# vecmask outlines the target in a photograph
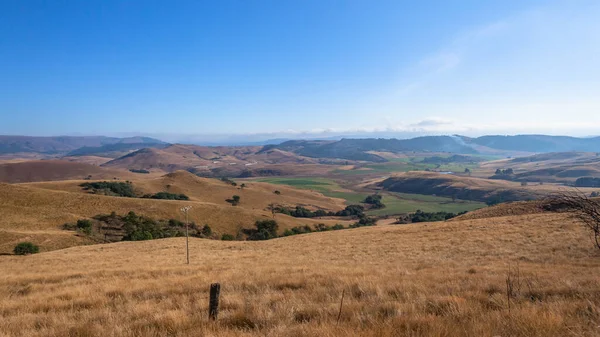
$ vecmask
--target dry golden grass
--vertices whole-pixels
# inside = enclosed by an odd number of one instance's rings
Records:
[[[0,182],[14,183],[18,183],[42,181],[53,181],[71,179],[83,179],[90,175],[95,179],[112,179],[115,177],[122,179],[135,179],[137,175],[126,170],[122,170],[109,168],[102,168],[91,164],[61,160],[30,160],[28,161],[13,162],[0,164]]]
[[[318,193],[264,183],[246,182],[247,188],[242,190],[215,179],[200,178],[186,172],[176,172],[158,178],[147,175],[141,175],[140,179],[133,181],[135,187],[140,189],[140,193],[154,193],[167,190],[173,193],[184,193],[190,197],[192,201],[177,201],[114,197],[88,194],[78,186],[82,181],[65,181],[19,184],[0,184],[0,253],[11,252],[15,244],[21,241],[28,240],[40,245],[43,251],[65,248],[75,245],[90,243],[85,239],[59,228],[62,224],[102,213],[116,212],[121,215],[131,211],[157,219],[182,218],[180,207],[187,205],[193,206],[189,219],[200,225],[209,224],[216,233],[225,233],[234,234],[242,228],[252,227],[255,221],[273,217],[267,208],[270,203],[292,206],[301,205],[311,208],[321,207],[333,210],[338,210],[344,207],[343,200],[326,197]],[[299,225],[323,223],[330,225],[338,223],[349,225],[349,221],[330,219],[301,219],[279,214],[275,216],[282,230]],[[235,207],[224,201],[236,194],[241,196],[241,204]],[[281,195],[274,194],[273,190],[281,190]]]
[[[556,214],[537,214],[475,220],[366,228],[302,235],[262,242],[227,242],[191,239],[191,265],[185,265],[184,242],[182,238],[78,247],[23,257],[0,256],[0,316],[0,336],[414,336],[598,336],[600,331],[600,257],[583,228]],[[207,316],[208,289],[211,282],[221,282],[221,313],[217,323],[209,322]],[[509,263],[512,269],[514,290],[509,305],[505,289]],[[342,292],[346,292],[339,325],[337,319]]]
[[[113,159],[108,157],[92,156],[68,156],[66,157],[62,157],[61,160],[64,160],[72,162],[76,162],[94,165],[101,165]]]

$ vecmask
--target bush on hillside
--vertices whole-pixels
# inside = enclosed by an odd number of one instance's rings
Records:
[[[19,255],[25,255],[34,254],[39,252],[39,247],[36,245],[30,242],[21,242],[16,245],[13,250],[14,254]]]
[[[231,199],[227,199],[225,200],[233,205],[233,206],[237,206],[240,202],[241,199],[240,196],[236,195],[233,195]]]
[[[175,200],[189,200],[188,196],[184,194],[178,194],[166,192],[157,192],[159,193],[151,194],[147,194],[142,197],[145,198],[156,199]]]
[[[385,207],[385,206],[382,202],[382,196],[378,194],[374,194],[374,195],[367,196],[365,200],[364,199],[364,203],[372,205],[371,206],[371,208],[376,209],[380,209]]]
[[[77,229],[86,234],[89,235],[92,233],[93,224],[92,221],[85,219],[80,219],[82,220],[78,220],[76,224]]]
[[[354,216],[359,217],[363,215],[365,210],[363,206],[359,205],[348,205],[344,210],[340,211],[335,214],[337,216]]]
[[[124,197],[136,197],[133,186],[130,182],[114,182],[102,181],[100,182],[86,182],[79,185],[79,186],[84,188],[84,190],[90,191],[90,193]]]
[[[248,240],[266,240],[278,237],[277,236],[278,225],[275,220],[258,220],[255,224],[256,229],[243,229],[244,234],[248,235]]]
[[[375,226],[377,221],[375,218],[369,217],[364,215],[360,217],[359,221],[351,225],[350,224],[350,228],[355,228],[369,226]]]
[[[204,237],[210,237],[212,235],[212,231],[211,227],[207,224],[205,225],[204,225],[200,231],[201,235]]]
[[[177,219],[163,220],[157,220],[147,217],[138,215],[132,211],[124,216],[117,215],[114,211],[110,215],[102,214],[94,217],[99,223],[98,230],[100,235],[105,234],[112,234],[116,236],[122,236],[121,240],[126,241],[135,241],[156,239],[181,236],[185,236],[185,224]],[[191,236],[198,236],[199,230],[193,222],[189,224],[189,231]]]
[[[221,240],[226,241],[231,241],[235,240],[235,237],[233,235],[229,234],[224,234],[221,236]]]
[[[410,219],[412,223],[423,222],[427,222],[444,221],[450,219],[459,215],[465,214],[467,212],[462,212],[457,214],[453,213],[445,212],[424,212],[420,210],[417,210],[416,213],[410,215]]]
[[[128,171],[135,173],[145,174],[149,174],[150,172],[150,171],[142,169],[131,169]]]

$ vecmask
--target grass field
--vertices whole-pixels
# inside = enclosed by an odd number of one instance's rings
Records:
[[[439,197],[426,195],[402,193],[384,193],[383,203],[387,206],[385,208],[366,212],[370,215],[381,216],[394,215],[413,212],[420,210],[428,212],[434,212],[443,211],[456,213],[478,209],[486,206],[484,203],[459,200],[453,202],[451,198]],[[354,192],[343,188],[332,179],[322,178],[262,178],[256,180],[258,181],[291,186],[303,189],[308,189],[322,193],[326,196],[331,197],[345,199],[347,205],[353,204],[362,203],[370,193],[364,192]]]
[[[536,214],[474,220],[365,228],[301,235],[261,242],[230,242],[196,239],[190,240],[191,264],[185,265],[185,239],[181,238],[78,247],[24,257],[0,256],[0,301],[0,336],[133,336],[327,336],[445,336],[530,336],[535,337],[598,336],[600,332],[600,254],[593,246],[582,227],[559,215]],[[217,322],[209,322],[207,312],[209,284],[221,282],[221,311]],[[513,290],[507,293],[507,279]],[[342,295],[343,305],[339,315]]]
[[[417,171],[425,171],[426,169],[444,172],[447,171],[460,173],[464,172],[466,168],[473,170],[479,166],[476,164],[449,164],[439,165],[422,163],[405,158],[399,158],[386,163],[369,164],[360,166],[360,169],[346,170],[335,170],[331,173],[338,175],[345,176],[353,176],[366,175],[381,174]]]
[[[415,194],[399,193],[384,193],[382,202],[387,206],[382,209],[369,211],[368,214],[374,216],[393,215],[405,213],[410,213],[419,210],[426,212],[439,212],[441,211],[453,213],[457,213],[465,211],[470,211],[481,208],[486,207],[485,203],[469,201],[459,200],[454,201],[450,198],[432,196]]]

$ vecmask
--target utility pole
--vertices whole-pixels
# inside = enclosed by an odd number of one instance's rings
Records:
[[[185,215],[186,235],[186,254],[187,262],[188,266],[190,262],[189,259],[189,233],[188,229],[189,225],[188,216],[188,211],[193,207],[191,206],[187,206],[180,209]]]

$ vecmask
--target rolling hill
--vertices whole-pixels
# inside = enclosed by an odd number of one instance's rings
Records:
[[[16,242],[27,240],[40,244],[45,250],[57,249],[87,243],[86,239],[61,229],[62,224],[104,213],[108,214],[114,211],[119,214],[125,214],[130,211],[157,219],[181,219],[180,208],[185,205],[193,206],[189,219],[200,225],[208,224],[218,233],[234,234],[242,228],[251,228],[256,220],[272,218],[272,214],[267,208],[270,203],[286,206],[302,205],[311,209],[321,208],[335,210],[344,209],[343,200],[325,197],[319,193],[262,183],[247,183],[243,190],[216,179],[201,178],[187,172],[176,172],[158,177],[143,177],[133,180],[133,185],[140,194],[168,191],[172,193],[185,193],[190,197],[190,201],[179,201],[116,197],[92,194],[84,191],[79,185],[83,180],[30,183],[22,184],[0,184],[0,252],[9,252]],[[323,223],[331,225],[338,223],[348,224],[350,222],[339,219],[301,219],[279,214],[275,216],[282,230],[296,226]],[[232,206],[225,200],[237,194],[241,196],[241,203],[237,206]],[[274,190],[279,190],[282,194],[276,195]]]
[[[512,169],[516,173],[509,177],[497,177],[501,179],[509,179],[517,181],[538,181],[549,182],[572,183],[578,178],[583,177],[600,177],[600,157],[594,152],[557,152],[555,153],[544,153],[531,156],[487,162],[481,164],[481,169],[487,172],[487,176],[492,176],[495,169]]]
[[[136,176],[130,172],[123,170],[107,168],[103,168],[96,165],[62,160],[34,160],[32,161],[24,161],[0,164],[0,182],[11,183],[64,180],[71,179],[84,179],[90,176],[94,179],[112,179],[116,178],[123,179],[133,178]]]
[[[292,153],[276,149],[265,150],[259,146],[233,147],[210,147],[190,145],[175,144],[162,149],[152,149],[148,148],[137,151],[103,164],[104,167],[108,167],[132,169],[159,169],[168,172],[179,170],[188,170],[195,173],[209,176],[213,175],[220,176],[237,176],[244,172],[274,164],[313,164],[317,162],[313,159],[302,157]]]
[[[291,141],[285,142],[279,145],[265,146],[269,149],[275,148],[296,153],[303,156],[317,158],[331,158],[361,161],[382,162],[388,161],[383,157],[368,152],[374,151],[381,152],[392,152],[392,153],[413,151],[432,152],[443,152],[466,153],[466,154],[477,153],[472,148],[463,144],[457,137],[443,136],[431,136],[409,139],[343,139],[339,141]]]
[[[531,200],[556,192],[570,190],[566,186],[549,184],[521,186],[521,183],[501,180],[495,180],[430,172],[406,172],[408,173],[397,174],[375,183],[374,186],[390,192],[412,193],[452,197],[459,199],[480,201],[492,203],[501,202]],[[593,189],[583,188],[579,190],[586,193],[592,193]]]

